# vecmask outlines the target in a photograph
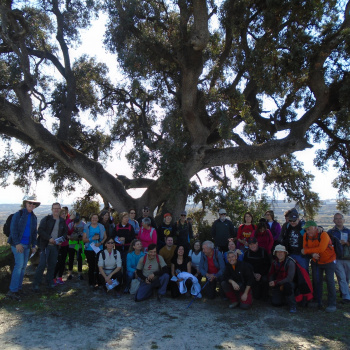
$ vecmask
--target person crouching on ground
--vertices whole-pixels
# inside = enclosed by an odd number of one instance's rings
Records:
[[[214,299],[216,295],[216,290],[217,282],[221,283],[225,265],[222,253],[218,249],[214,249],[214,243],[210,241],[205,241],[202,245],[202,249],[203,253],[200,261],[199,268],[201,275],[206,277],[207,283],[203,289],[203,293],[206,297],[210,299]]]
[[[231,302],[228,308],[233,308],[239,305],[240,309],[248,309],[252,304],[252,290],[251,288],[254,282],[254,277],[253,270],[250,264],[246,263],[242,261],[238,261],[237,256],[237,252],[229,251],[227,255],[228,263],[225,268],[224,275],[224,281],[222,281],[221,285],[226,296]]]
[[[166,293],[166,291],[169,280],[168,268],[163,258],[156,253],[156,244],[153,243],[148,246],[148,251],[147,255],[139,260],[137,267],[137,275],[140,280],[140,286],[135,296],[135,301],[142,301],[151,297],[153,292],[153,289],[158,288],[157,298],[160,303],[162,298]]]
[[[120,253],[118,250],[114,249],[114,237],[108,237],[106,244],[106,249],[99,253],[98,264],[99,274],[98,281],[100,285],[113,284],[113,280],[117,280],[119,284],[116,288],[116,294],[119,299],[121,296],[119,292],[121,280],[122,280],[122,261]],[[109,291],[107,288],[107,292]]]
[[[273,253],[277,258],[271,265],[269,273],[269,286],[272,287],[272,297],[271,301],[273,306],[280,306],[284,303],[284,299],[285,299],[290,309],[291,314],[296,312],[296,302],[294,292],[294,285],[293,281],[295,273],[296,266],[293,260],[287,256],[288,252],[283,245],[277,245]]]

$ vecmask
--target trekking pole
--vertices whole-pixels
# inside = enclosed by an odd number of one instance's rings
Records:
[[[186,308],[186,309],[190,307],[191,305],[199,295],[209,282],[209,280],[207,280],[207,281],[201,289],[199,293],[198,292],[194,299],[188,304],[188,306]]]
[[[319,270],[318,261],[316,261],[316,285],[317,301],[319,308],[321,305],[321,291],[322,285],[320,284],[324,281],[320,281]]]

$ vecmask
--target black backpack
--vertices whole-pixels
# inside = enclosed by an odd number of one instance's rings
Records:
[[[15,213],[11,213],[13,214],[10,214],[6,220],[6,221],[3,227],[3,232],[5,236],[9,237],[10,235],[10,228],[12,219]],[[20,216],[22,216],[23,212],[22,210],[18,211],[20,212]]]

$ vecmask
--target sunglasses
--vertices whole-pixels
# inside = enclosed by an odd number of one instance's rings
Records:
[[[298,220],[296,219],[294,220],[289,220],[289,222],[296,222]]]
[[[224,213],[220,214],[220,216],[225,216],[226,214],[227,213]]]

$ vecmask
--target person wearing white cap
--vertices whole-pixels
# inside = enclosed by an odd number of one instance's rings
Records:
[[[219,219],[215,220],[212,226],[212,230],[211,231],[213,239],[215,243],[215,244],[222,253],[224,253],[228,251],[228,247],[227,246],[229,237],[230,238],[235,238],[235,230],[234,226],[232,222],[226,218],[226,210],[224,209],[220,209],[218,213],[219,213]]]
[[[36,201],[36,197],[32,196],[33,197],[26,197],[23,201],[23,209],[15,213],[12,218],[10,228],[10,233],[8,242],[11,246],[11,249],[14,255],[15,261],[15,265],[12,273],[9,291],[7,295],[8,297],[16,300],[20,300],[20,295],[24,293],[22,289],[23,278],[28,261],[30,252],[35,253],[36,251],[37,237],[37,218],[33,211],[36,208],[40,205],[40,202]]]
[[[269,273],[269,286],[272,287],[272,294],[271,301],[273,306],[279,306],[283,304],[285,300],[289,307],[291,313],[296,313],[296,302],[294,292],[294,285],[293,281],[296,269],[296,264],[292,259],[288,257],[288,252],[284,245],[277,245],[273,253],[277,258],[271,265]]]

